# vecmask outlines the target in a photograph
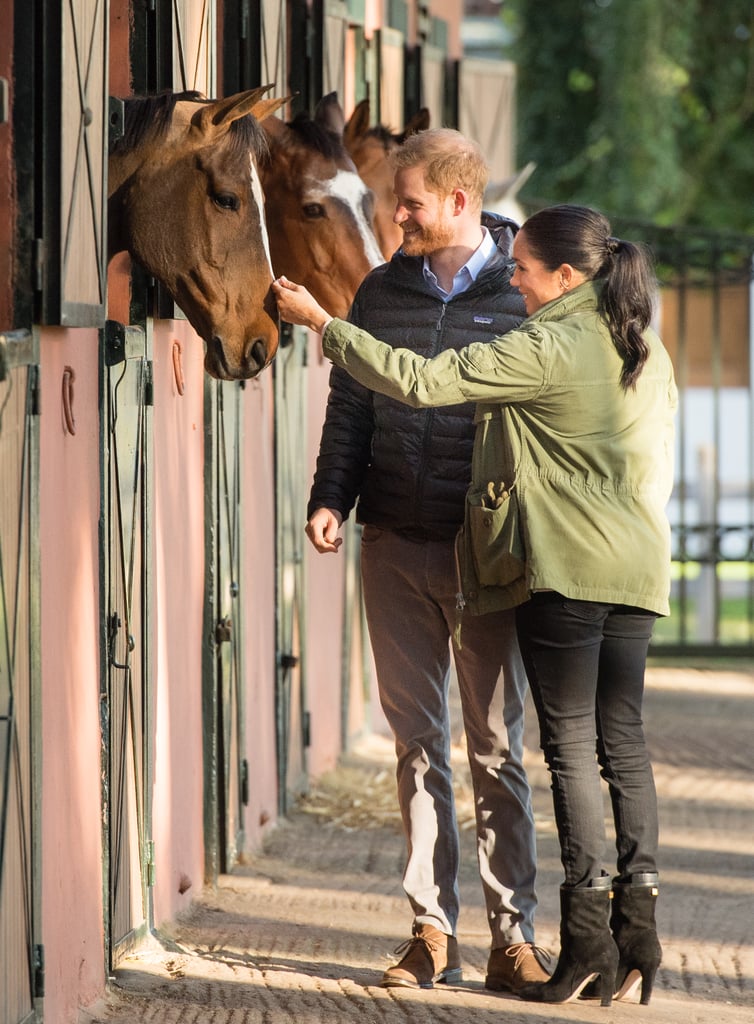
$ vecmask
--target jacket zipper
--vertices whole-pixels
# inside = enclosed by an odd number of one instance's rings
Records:
[[[422,442],[422,465],[425,466],[429,439],[431,432],[435,412],[434,408],[428,408]],[[437,354],[439,347],[439,341],[442,334],[444,317],[446,312],[447,304],[443,301],[435,329],[435,340],[427,358],[431,358]],[[415,524],[418,525],[418,514],[420,503],[420,498],[423,493],[424,472],[422,472],[417,484],[415,495],[413,519]]]

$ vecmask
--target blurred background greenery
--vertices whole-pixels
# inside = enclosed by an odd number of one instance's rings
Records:
[[[748,234],[754,233],[754,4],[749,0],[559,0],[554,4],[535,0],[503,0],[500,15],[509,41],[505,55],[518,66],[518,164],[536,161],[536,171],[519,196],[524,204],[536,206],[565,201],[595,205],[611,216],[645,219],[659,225],[687,225]]]

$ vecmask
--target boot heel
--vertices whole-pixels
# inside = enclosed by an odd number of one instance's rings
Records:
[[[602,1006],[611,1006],[618,967],[619,953],[608,926],[608,918],[611,893],[608,885],[572,889],[561,886],[561,906],[560,953],[556,968],[549,981],[523,986],[518,993],[522,999],[543,1003],[566,1003],[577,997],[586,986],[593,984]]]
[[[614,998],[619,1001],[630,999],[640,986],[640,1005],[648,1005],[651,998],[656,968],[641,970],[637,967],[629,970],[620,986],[614,994]]]
[[[651,997],[656,969],[642,973],[641,978],[641,984],[640,1005],[648,1005]]]
[[[600,1005],[603,1007],[610,1007],[612,1003],[615,980],[615,973],[611,975],[603,975],[599,977],[597,981],[598,991],[600,998]]]
[[[657,875],[648,873],[632,877],[630,882],[614,884],[614,898],[611,922],[614,937],[620,951],[620,960],[615,995],[615,1000],[627,1000],[641,984],[640,1005],[649,1005],[655,977],[662,958],[662,950],[656,933],[655,916],[655,904],[658,896]]]

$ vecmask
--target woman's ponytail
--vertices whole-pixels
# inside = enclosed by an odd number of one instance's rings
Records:
[[[634,388],[649,354],[649,350],[643,334],[651,323],[655,280],[651,268],[651,261],[645,249],[635,243],[610,237],[607,241],[605,258],[602,270],[597,276],[605,281],[601,295],[600,308],[606,320],[615,345],[623,361],[621,383],[624,389]]]

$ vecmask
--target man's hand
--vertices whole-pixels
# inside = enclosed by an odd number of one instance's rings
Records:
[[[321,334],[332,318],[311,295],[306,288],[291,281],[282,276],[272,282],[272,290],[277,302],[278,312],[282,319],[288,322],[301,325]]]
[[[309,539],[318,552],[322,553],[331,552],[337,552],[342,543],[342,538],[337,535],[342,522],[342,517],[337,511],[325,508],[319,508],[313,513],[306,526],[305,531]]]

